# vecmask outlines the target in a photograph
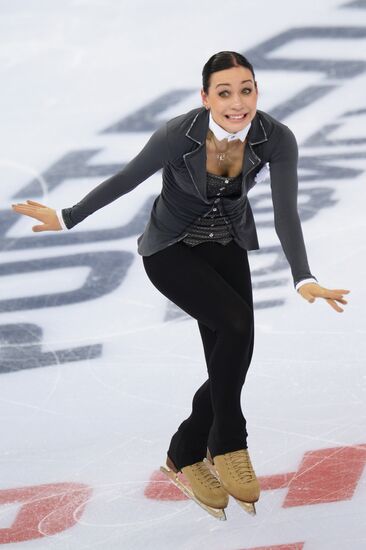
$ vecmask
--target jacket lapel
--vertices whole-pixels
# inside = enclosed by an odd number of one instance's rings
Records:
[[[207,197],[206,174],[206,139],[209,123],[209,111],[202,107],[195,116],[188,131],[186,132],[186,136],[199,145],[194,150],[184,154],[183,156],[185,164],[194,184],[204,201],[210,203]],[[242,173],[242,181],[241,198],[246,194],[245,180],[247,176],[254,168],[260,164],[261,160],[254,151],[252,146],[268,140],[268,139],[257,109],[256,114],[252,121],[251,127],[247,135],[247,141],[243,156]]]

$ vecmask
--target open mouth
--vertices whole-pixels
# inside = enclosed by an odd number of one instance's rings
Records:
[[[244,113],[246,114],[236,115],[225,115],[225,117],[231,121],[243,121],[247,117],[248,113]]]

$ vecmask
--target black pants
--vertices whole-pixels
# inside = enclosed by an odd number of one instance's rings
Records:
[[[191,415],[182,422],[172,439],[167,453],[179,469],[205,458],[208,446],[212,457],[247,447],[246,421],[241,410],[241,392],[252,356],[254,337],[254,320],[251,278],[247,252],[233,240],[226,245],[215,242],[205,242],[191,247],[179,241],[150,256],[143,256],[143,264],[149,279],[159,291],[197,321],[203,344],[208,374],[208,378],[193,396]]]

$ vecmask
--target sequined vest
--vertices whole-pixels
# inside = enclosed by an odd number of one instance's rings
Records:
[[[211,209],[203,215],[198,217],[194,221],[186,230],[187,236],[181,241],[190,246],[194,246],[205,241],[215,241],[224,245],[231,241],[233,237],[231,231],[231,223],[227,218],[219,197],[224,196],[240,196],[242,177],[242,173],[236,176],[232,177],[221,176],[207,172],[207,197],[217,196],[214,202]]]

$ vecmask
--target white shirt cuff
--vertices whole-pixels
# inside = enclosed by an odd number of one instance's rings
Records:
[[[297,283],[295,287],[296,291],[303,285],[307,283],[314,282],[314,283],[318,283],[316,279],[312,278],[306,278],[308,279],[304,279]]]
[[[64,222],[62,215],[62,213],[61,209],[57,210],[56,209],[56,213],[58,217],[60,225],[62,226],[62,228],[67,230],[68,229]]]

